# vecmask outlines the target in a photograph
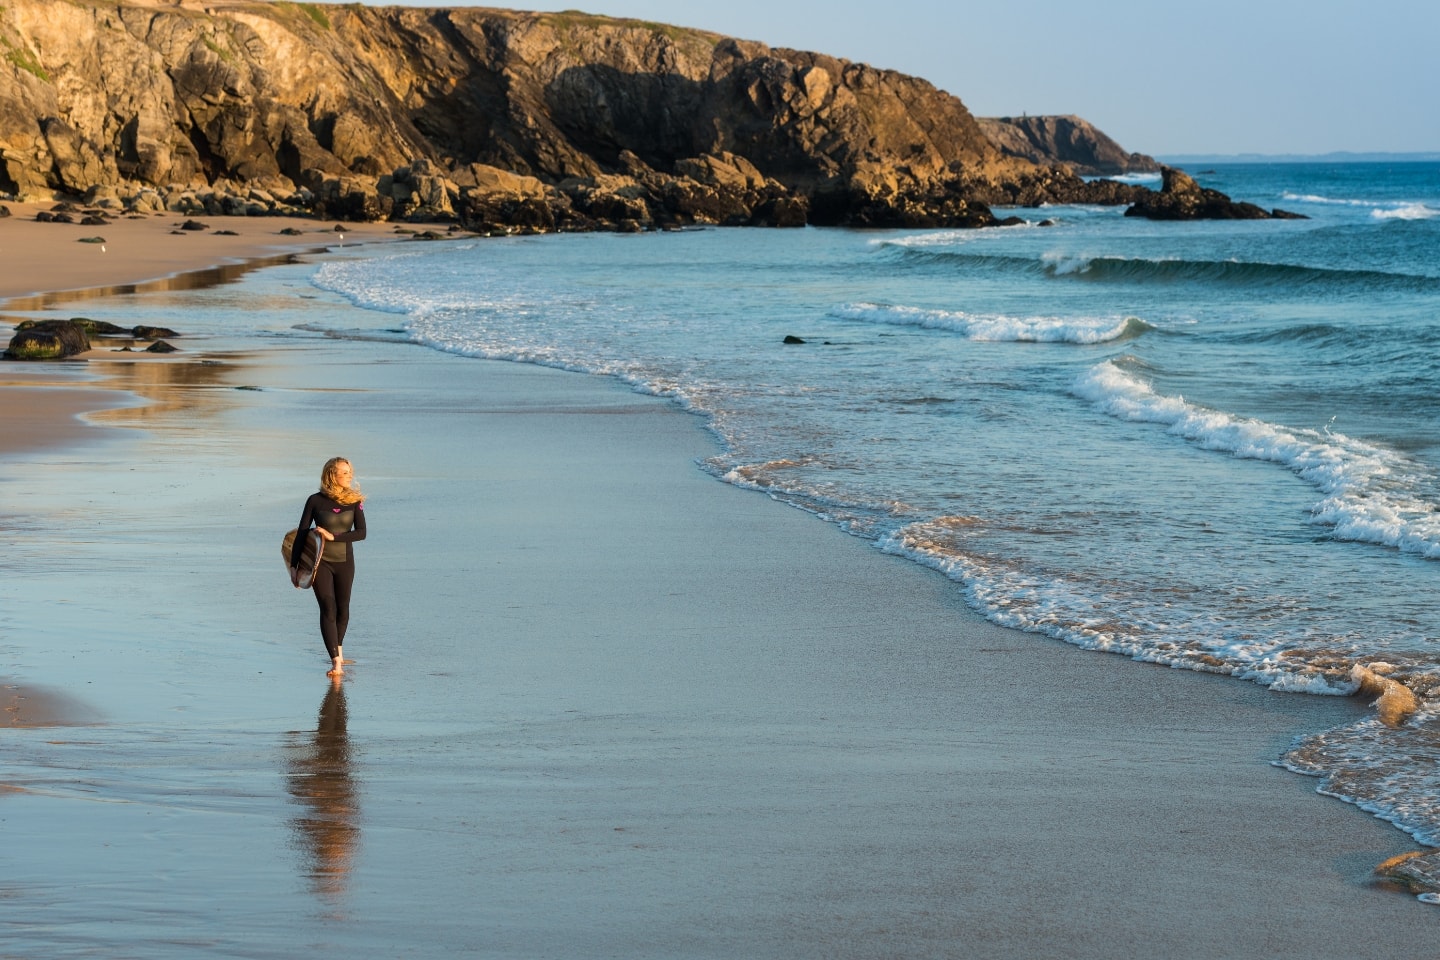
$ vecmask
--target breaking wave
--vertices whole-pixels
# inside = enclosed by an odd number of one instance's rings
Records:
[[[1386,209],[1373,209],[1370,215],[1377,219],[1425,220],[1440,217],[1440,210],[1420,203],[1414,203]]]
[[[1313,194],[1299,194],[1288,192],[1282,195],[1286,201],[1323,205],[1371,208],[1371,217],[1378,219],[1393,219],[1414,220],[1429,219],[1440,216],[1440,210],[1423,202],[1413,201],[1401,201],[1378,203],[1374,200],[1358,199],[1334,198]]]
[[[975,341],[1095,344],[1137,337],[1155,328],[1136,317],[1071,318],[1051,317],[1013,317],[1001,315],[975,315],[957,311],[930,310],[916,307],[858,303],[833,308],[829,315],[841,319],[871,323],[948,330]]]
[[[1053,279],[1096,283],[1173,284],[1191,283],[1240,287],[1274,288],[1288,291],[1346,289],[1428,292],[1440,291],[1440,277],[1371,270],[1354,270],[1239,260],[1196,260],[1177,258],[1138,258],[1051,253],[1039,258],[975,253],[951,246],[894,245],[902,261],[917,264],[945,264],[982,273],[1000,270]]]
[[[1311,507],[1312,522],[1332,528],[1335,539],[1380,545],[1429,558],[1440,558],[1440,515],[1420,490],[1434,487],[1436,479],[1421,465],[1395,451],[1332,432],[1290,428],[1203,407],[1186,401],[1183,397],[1158,395],[1149,385],[1108,360],[1091,368],[1078,379],[1071,391],[1105,413],[1123,420],[1153,423],[1204,448],[1241,458],[1269,462],[1282,466],[1314,486],[1323,498]]]

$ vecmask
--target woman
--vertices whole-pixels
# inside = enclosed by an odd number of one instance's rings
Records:
[[[328,676],[343,675],[343,642],[348,624],[350,599],[355,573],[352,543],[365,539],[366,529],[361,491],[353,484],[353,468],[348,460],[337,456],[326,462],[322,470],[320,490],[306,500],[290,560],[292,568],[298,568],[306,532],[314,525],[325,542],[318,570],[311,585],[320,609],[320,629],[327,652],[333,662]]]

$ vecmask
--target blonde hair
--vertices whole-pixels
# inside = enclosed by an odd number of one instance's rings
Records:
[[[337,480],[338,465],[345,464],[349,465],[350,461],[343,457],[334,457],[327,461],[322,468],[320,490],[324,495],[341,504],[350,504],[359,503],[363,498],[363,494],[357,486],[344,487],[340,486]]]

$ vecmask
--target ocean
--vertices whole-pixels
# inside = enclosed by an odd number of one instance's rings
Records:
[[[784,501],[891,553],[944,573],[972,609],[995,623],[1094,650],[1263,685],[1283,696],[1355,694],[1357,664],[1401,681],[1420,697],[1420,711],[1396,725],[1376,716],[1307,737],[1276,762],[1322,779],[1321,789],[1391,821],[1426,844],[1440,845],[1440,612],[1440,280],[1440,164],[1227,164],[1189,172],[1236,199],[1306,214],[1307,220],[1169,223],[1125,218],[1119,208],[1064,206],[1014,210],[1027,225],[974,231],[701,229],[667,233],[486,238],[369,247],[248,275],[236,286],[142,303],[147,321],[232,338],[355,338],[614,377],[702,416],[720,451],[699,465],[716,478]]]
[[[1301,742],[1283,762],[1430,844],[1440,844],[1440,728],[1431,696],[1440,681],[1440,320],[1440,164],[1294,164],[1221,165],[1192,174],[1235,198],[1305,214],[1309,220],[1169,223],[1124,218],[1122,209],[1071,205],[1016,211],[1028,225],[979,231],[705,230],[637,235],[566,235],[418,244],[320,265],[312,284],[386,317],[396,337],[454,354],[541,364],[619,378],[703,416],[724,450],[702,466],[718,478],[768,494],[948,576],[973,609],[994,622],[1098,651],[1236,677],[1288,694],[1351,695],[1353,666],[1378,664],[1421,696],[1421,711],[1399,727],[1372,718]]]

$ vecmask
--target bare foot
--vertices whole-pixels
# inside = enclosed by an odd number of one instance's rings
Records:
[[[327,673],[328,676],[336,677],[344,673],[341,658],[337,657],[332,662],[332,668]]]

